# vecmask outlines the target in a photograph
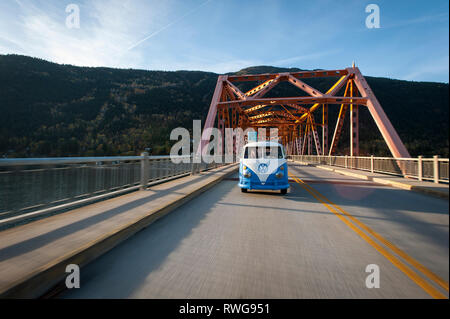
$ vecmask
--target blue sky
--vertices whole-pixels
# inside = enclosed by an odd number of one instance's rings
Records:
[[[308,0],[155,0],[93,0],[89,1],[63,0],[1,0],[0,5],[0,54],[14,53],[38,57],[55,62],[85,66],[101,66],[155,70],[200,70],[221,73],[236,71],[245,67],[259,65],[270,65],[284,67],[335,69],[349,67],[354,59],[362,72],[367,75],[418,81],[430,81],[449,82],[449,0],[417,1]],[[381,28],[368,30],[365,25],[366,16],[365,7],[372,2],[380,7]],[[67,28],[65,22],[67,15],[65,8],[72,3],[80,7],[80,28]]]

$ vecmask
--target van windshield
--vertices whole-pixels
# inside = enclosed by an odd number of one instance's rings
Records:
[[[244,153],[244,159],[256,159],[260,158],[271,159],[283,159],[283,155],[282,150],[280,146],[276,147],[272,146],[273,147],[265,146],[261,146],[259,147],[246,147]]]

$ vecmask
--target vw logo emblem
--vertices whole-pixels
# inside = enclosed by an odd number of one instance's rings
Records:
[[[266,173],[268,170],[268,165],[264,163],[260,163],[262,164],[259,164],[258,169],[259,172],[262,173]]]

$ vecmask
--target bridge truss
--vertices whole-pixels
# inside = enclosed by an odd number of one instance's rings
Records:
[[[397,158],[409,158],[410,155],[361,72],[357,67],[353,66],[345,69],[337,70],[303,71],[299,72],[250,75],[220,75],[218,79],[205,124],[202,139],[202,145],[209,140],[208,129],[213,127],[217,118],[217,126],[222,132],[222,138],[225,128],[240,128],[244,130],[250,128],[278,128],[278,133],[282,143],[286,146],[288,154],[299,155],[313,154],[322,155],[333,155],[341,138],[345,116],[349,113],[350,123],[350,156],[359,156],[359,107],[367,107],[393,156]],[[269,98],[263,97],[272,89],[283,81],[288,82],[302,91],[303,96]],[[322,92],[304,82],[304,78],[334,77],[339,79],[326,92]],[[328,108],[331,104],[339,107],[339,112],[335,127],[330,137],[328,129]],[[237,85],[241,82],[258,82],[256,86],[245,92],[241,91]],[[321,122],[316,122],[314,114],[319,114]]]

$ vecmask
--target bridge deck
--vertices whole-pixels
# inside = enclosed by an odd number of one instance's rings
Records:
[[[349,169],[335,166],[323,165],[313,165],[313,166],[330,171],[333,171],[339,174],[376,182],[377,183],[407,190],[410,190],[439,197],[449,199],[449,185],[442,183],[434,183],[430,181],[421,181],[411,178],[404,178],[399,176],[377,173],[372,173],[368,171]]]
[[[135,192],[87,206],[0,232],[0,296],[11,296],[34,297],[38,296],[58,281],[65,276],[65,266],[69,263],[84,263],[97,256],[101,250],[105,250],[113,246],[114,242],[108,242],[108,238],[115,235],[115,241],[119,241],[135,232],[142,226],[140,221],[145,218],[146,223],[167,212],[167,207],[173,207],[181,204],[194,193],[200,191],[224,177],[237,168],[234,164],[232,167],[224,167],[201,173],[200,175],[185,177],[154,186],[144,191]],[[28,280],[39,276],[44,277],[33,280]],[[83,253],[86,249],[91,249],[89,253]],[[140,226],[133,226],[138,222]]]
[[[81,270],[81,288],[67,291],[60,297],[73,298],[315,298],[431,298],[431,294],[418,284],[425,282],[447,298],[448,293],[430,280],[424,274],[372,236],[366,235],[389,253],[384,255],[333,211],[332,203],[394,245],[448,283],[449,277],[449,232],[448,201],[338,174],[312,167],[290,164],[290,172],[308,185],[292,181],[290,190],[286,196],[268,192],[251,192],[243,195],[237,186],[236,176],[229,178],[158,221]],[[368,275],[365,271],[367,264],[377,264],[380,269],[380,288],[368,289],[364,284]],[[387,260],[393,256],[414,271],[415,275],[407,276],[402,267]]]

